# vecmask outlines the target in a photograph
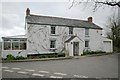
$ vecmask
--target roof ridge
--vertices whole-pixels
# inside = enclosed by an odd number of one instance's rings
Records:
[[[56,18],[62,19],[66,19],[73,20],[80,21],[89,22],[87,20],[83,20],[72,18],[62,17],[52,16],[48,16],[38,15],[30,14],[30,16],[43,17]]]
[[[49,25],[47,24],[54,25],[58,25],[61,26],[59,25],[64,26],[70,26],[84,28],[99,29],[103,29],[96,24],[92,22],[88,22],[87,20],[83,20],[70,18],[60,17],[53,16],[49,16],[37,15],[31,14],[26,16],[27,18],[28,16],[27,21],[29,24],[31,24],[29,23],[36,24],[42,24],[46,25],[44,24]]]

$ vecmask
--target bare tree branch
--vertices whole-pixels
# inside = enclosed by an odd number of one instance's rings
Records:
[[[109,5],[110,6],[116,6],[120,7],[120,1],[118,2],[96,2],[96,3]]]

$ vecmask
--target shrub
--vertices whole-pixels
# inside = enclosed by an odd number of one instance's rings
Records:
[[[84,54],[81,54],[81,56],[86,55],[98,54],[105,53],[104,51],[87,51],[87,50],[82,53]]]
[[[6,60],[14,60],[15,58],[12,54],[8,54],[6,57]]]
[[[14,59],[19,60],[26,59],[22,56],[15,56],[17,57]]]
[[[65,53],[58,53],[58,57],[65,57]]]
[[[30,57],[35,58],[48,58],[61,57],[65,57],[65,54],[63,53],[45,53],[47,54],[42,54],[32,55],[28,55],[28,58],[32,58]]]

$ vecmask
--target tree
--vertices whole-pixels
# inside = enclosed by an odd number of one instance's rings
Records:
[[[72,8],[73,7],[75,3],[80,3],[78,4],[82,3],[87,2],[85,3],[92,2],[93,2],[94,6],[94,10],[96,10],[100,7],[104,5],[106,5],[114,7],[116,6],[120,8],[120,1],[116,0],[72,0],[72,4],[71,4],[70,8]],[[70,1],[71,1],[71,0],[70,0]]]
[[[110,22],[108,26],[107,27],[111,29],[111,32],[107,33],[107,36],[108,38],[113,40],[113,49],[114,51],[118,51],[119,53],[120,49],[120,23],[118,21],[118,16],[117,18],[113,17],[110,17],[109,22]]]

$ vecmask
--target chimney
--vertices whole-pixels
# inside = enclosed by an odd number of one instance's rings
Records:
[[[88,17],[88,22],[92,22],[92,17]]]
[[[30,9],[28,7],[26,10],[26,16],[29,15],[30,15]]]

